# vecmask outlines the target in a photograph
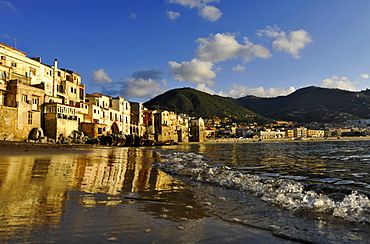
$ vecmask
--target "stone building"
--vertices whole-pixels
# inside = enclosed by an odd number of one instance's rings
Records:
[[[153,140],[155,140],[155,116],[154,116],[157,112],[157,110],[152,110],[144,109],[143,112],[143,123],[145,128],[144,133],[143,135],[144,139]]]
[[[37,74],[40,66],[38,62],[26,57],[26,53],[13,48],[2,43],[0,43],[0,122],[0,138],[8,140],[23,140],[28,138],[29,133],[32,129],[41,127],[41,114],[42,108],[41,106],[44,102],[44,90],[37,86]]]
[[[194,142],[204,142],[205,140],[206,139],[204,122],[202,118],[191,118],[190,123],[190,130],[189,141]]]
[[[132,102],[130,103],[131,107],[131,117],[130,134],[134,134],[136,135],[143,136],[145,133],[145,128],[143,118],[143,114],[144,108],[142,104],[143,103]]]
[[[185,117],[182,117],[171,111],[161,111],[154,114],[155,134],[155,140],[158,142],[183,142],[187,140],[185,136],[188,132],[188,123]]]
[[[86,94],[86,98],[87,112],[84,116],[83,121],[80,126],[80,130],[87,134],[91,138],[96,138],[99,136],[109,134],[120,133],[126,135],[130,134],[131,112],[131,107],[129,102],[124,100],[124,98],[120,97],[112,97],[98,93],[91,94]]]

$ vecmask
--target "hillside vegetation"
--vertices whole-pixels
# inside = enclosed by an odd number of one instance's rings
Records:
[[[273,98],[261,98],[250,96],[231,100],[263,116],[280,120],[287,120],[301,122],[341,122],[352,119],[366,118],[370,118],[370,91],[353,92],[345,90],[322,88],[312,86],[310,87],[302,88],[289,95]]]
[[[266,121],[266,119],[259,115],[251,111],[224,97],[213,95],[190,88],[181,88],[179,89],[174,89],[166,92],[152,99],[144,104],[144,106],[150,109],[157,109],[173,111],[177,113],[177,114],[184,113],[190,116],[193,116],[205,118],[220,117],[218,118],[233,117],[235,122],[246,121]]]

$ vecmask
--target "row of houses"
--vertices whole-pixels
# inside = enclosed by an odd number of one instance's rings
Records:
[[[130,102],[121,97],[113,97],[98,93],[87,94],[80,75],[73,71],[58,67],[58,62],[56,58],[53,65],[43,64],[41,58],[29,58],[26,53],[2,43],[0,45],[0,139],[20,141],[30,138],[30,132],[41,127],[41,136],[57,140],[61,135],[68,136],[77,131],[82,132],[90,138],[97,138],[101,136],[111,134],[136,135],[147,140],[152,140],[158,142],[174,142],[205,141],[204,123],[202,118],[190,118],[184,114],[179,115],[170,111],[148,110],[140,103]]]
[[[214,127],[210,126],[206,126],[206,138],[213,138],[219,137],[228,138],[233,137],[240,138],[268,139],[276,139],[287,138],[291,139],[306,138],[317,138],[340,137],[366,136],[370,135],[370,131],[367,127],[363,127],[353,126],[349,128],[337,127],[339,128],[328,127],[324,129],[319,129],[309,128],[302,126],[298,126],[294,127],[293,123],[289,121],[290,125],[289,127],[276,129],[277,128],[266,128],[259,126],[251,125],[253,126],[239,126],[235,125],[234,127],[230,126],[226,128],[222,128],[218,129]]]

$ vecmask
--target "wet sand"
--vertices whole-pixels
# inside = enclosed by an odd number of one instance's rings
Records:
[[[150,163],[144,154],[139,154],[136,152],[141,149],[116,149],[107,147],[94,147],[89,145],[60,145],[60,144],[20,143],[20,142],[0,141],[0,161],[3,165],[3,176],[0,171],[0,187],[2,196],[0,199],[0,221],[8,224],[0,225],[0,239],[7,242],[36,242],[36,243],[54,242],[54,243],[106,243],[106,242],[118,242],[118,243],[295,243],[291,241],[275,236],[270,231],[225,221],[213,215],[194,198],[192,191],[186,188],[186,184],[163,173],[154,177],[158,181],[154,185],[165,184],[161,182],[170,182],[169,186],[160,188],[151,189],[148,185],[141,187],[138,182],[145,174],[147,177],[154,175],[154,171],[141,170],[146,167],[151,168]],[[89,174],[85,179],[77,174],[82,168],[87,168],[89,164],[77,159],[84,154],[98,158],[100,154],[102,159],[97,159],[99,162],[109,157],[113,159],[123,151],[126,156],[129,155],[127,160],[135,160],[136,168],[141,168],[139,171],[132,170],[132,166],[127,166],[124,182],[115,191],[102,189],[105,187],[115,188],[112,185],[117,184],[117,180],[109,182],[109,178],[105,185],[92,185],[88,182]],[[66,178],[76,182],[70,185],[69,180],[60,180],[59,178],[71,174],[69,169],[65,172],[59,172],[68,166],[65,162],[69,157],[77,173]],[[115,166],[108,162],[101,166],[104,170],[102,178],[97,181],[101,182],[106,178],[107,173],[111,174]],[[25,170],[17,172],[14,170],[14,163],[19,168],[28,168],[32,175],[28,176]],[[45,162],[39,159],[44,157],[56,159]],[[31,230],[25,230],[24,227],[20,228],[25,220],[25,226]],[[58,168],[58,164],[66,164],[65,166]],[[20,185],[18,195],[15,188]],[[76,166],[76,160],[83,162]],[[41,184],[48,184],[41,190]],[[133,185],[138,184],[135,191]],[[13,158],[8,163],[7,158]],[[59,174],[57,178],[54,175]],[[149,178],[146,181],[151,182]]]

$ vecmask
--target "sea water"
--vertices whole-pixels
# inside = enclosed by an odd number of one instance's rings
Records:
[[[189,184],[210,211],[224,220],[270,230],[276,235],[298,241],[318,243],[370,243],[370,141],[365,140],[355,141],[336,140],[315,142],[311,141],[267,143],[240,143],[192,144],[173,146],[159,151],[164,160],[157,164],[158,168],[172,175],[176,175]]]

